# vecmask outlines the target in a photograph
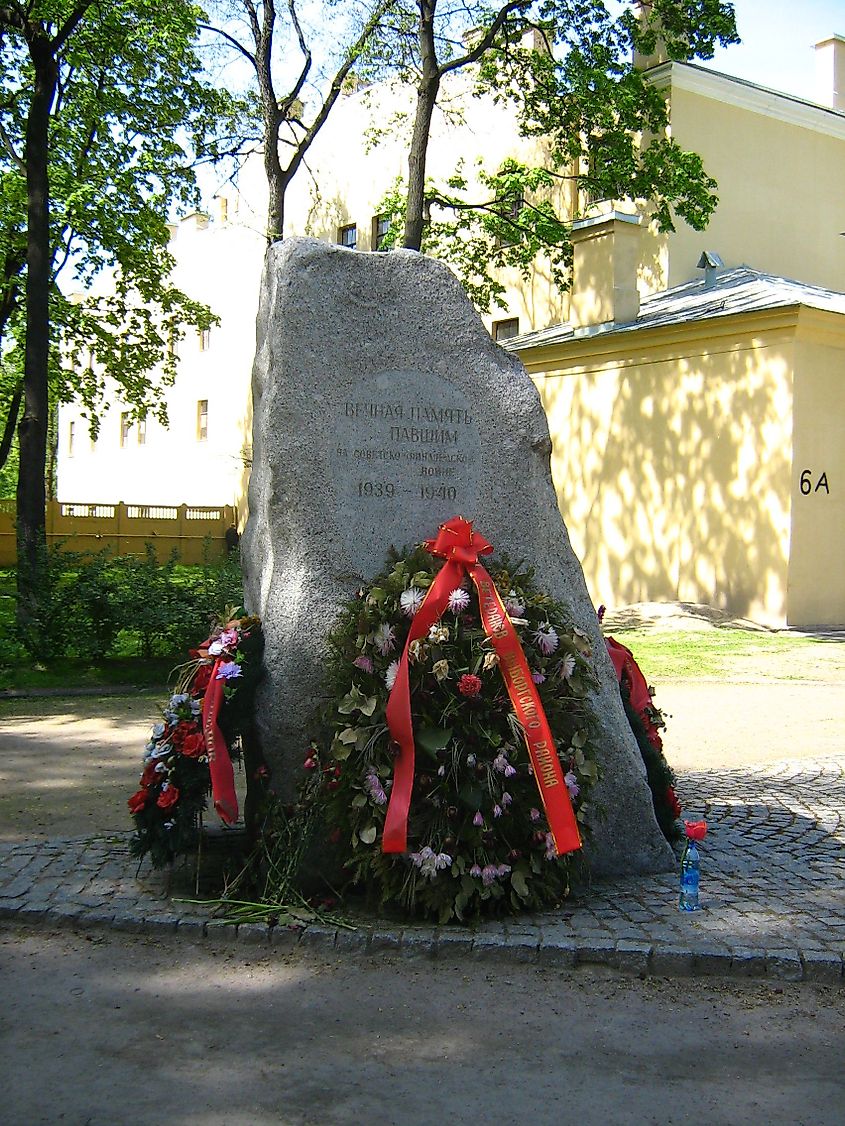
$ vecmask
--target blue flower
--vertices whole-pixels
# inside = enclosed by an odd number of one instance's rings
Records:
[[[242,675],[242,669],[240,665],[235,662],[227,662],[220,665],[216,677],[218,680],[223,679],[228,680],[236,678]]]

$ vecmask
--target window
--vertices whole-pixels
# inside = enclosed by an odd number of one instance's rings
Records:
[[[493,340],[500,341],[510,339],[519,335],[519,317],[514,317],[493,322],[492,329]]]
[[[200,351],[205,352],[209,350],[210,346],[210,328],[200,329],[198,334]]]
[[[372,247],[374,251],[378,251],[382,250],[382,245],[391,225],[391,219],[389,215],[381,215],[373,216],[372,225]]]
[[[200,400],[197,404],[197,441],[206,441],[208,432],[208,400]]]
[[[68,438],[67,453],[69,457],[73,457],[74,452],[75,422],[70,420],[68,428]]]
[[[506,222],[504,228],[496,238],[496,246],[503,247],[514,245],[520,241],[519,219],[525,203],[524,197],[520,196],[509,200],[503,200],[499,209],[501,220]]]
[[[138,422],[138,432],[137,437],[138,445],[146,445],[146,419],[141,418]]]
[[[338,236],[338,243],[343,246],[349,249],[355,249],[357,245],[357,228],[355,224],[339,227]]]
[[[121,448],[125,448],[128,443],[131,430],[131,418],[129,412],[122,412],[120,422],[120,444]]]

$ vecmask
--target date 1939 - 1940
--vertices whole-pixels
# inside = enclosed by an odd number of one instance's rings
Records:
[[[397,494],[397,487],[393,482],[375,481],[358,481],[357,486],[357,495],[361,498],[394,498]],[[457,490],[455,486],[439,485],[420,485],[420,497],[425,500],[455,500],[457,496]]]

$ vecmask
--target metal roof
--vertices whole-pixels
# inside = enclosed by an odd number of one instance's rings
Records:
[[[509,339],[502,344],[508,351],[518,351],[604,335],[624,333],[786,307],[802,306],[845,315],[845,293],[753,270],[745,265],[718,271],[711,285],[707,285],[704,277],[642,298],[637,319],[627,322],[608,322],[594,326],[574,328],[570,323],[558,324]]]

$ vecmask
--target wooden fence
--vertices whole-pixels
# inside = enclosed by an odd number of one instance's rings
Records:
[[[184,505],[177,506],[85,503],[48,501],[46,513],[47,543],[68,551],[92,554],[109,547],[115,554],[144,555],[147,542],[154,546],[159,561],[166,561],[175,548],[180,563],[200,564],[206,556],[212,560],[224,557],[226,550],[225,533],[237,520],[234,506],[203,507]],[[14,566],[16,561],[15,516],[16,508],[14,500],[2,500],[0,504],[0,566]]]

